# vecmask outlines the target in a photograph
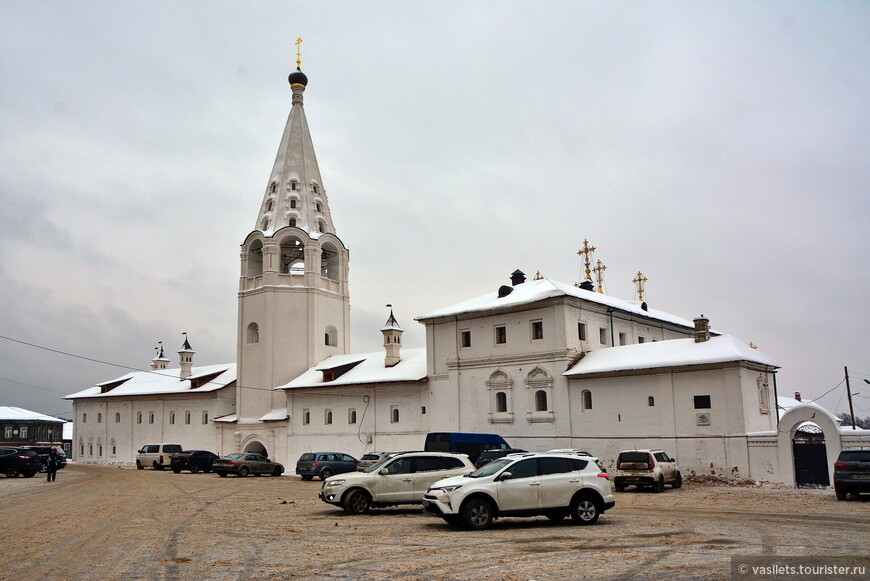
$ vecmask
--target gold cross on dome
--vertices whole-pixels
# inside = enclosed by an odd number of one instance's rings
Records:
[[[638,297],[639,301],[643,303],[644,283],[648,280],[639,270],[637,275],[633,281],[636,285]]]
[[[295,43],[297,47],[297,58],[296,65],[297,63],[297,68],[301,68],[301,42],[304,40],[299,37]]]
[[[595,272],[597,285],[598,287],[598,292],[603,294],[602,284],[603,282],[603,274],[607,267],[599,260],[596,261],[596,267],[592,270]]]
[[[583,248],[576,253],[584,257],[585,273],[585,280],[591,280],[590,261],[590,254],[596,250],[595,246],[588,246],[588,240],[584,239],[583,244]]]

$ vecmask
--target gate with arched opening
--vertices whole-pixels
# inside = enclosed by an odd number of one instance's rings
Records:
[[[795,486],[830,486],[833,467],[841,448],[841,440],[839,428],[835,417],[825,410],[815,404],[803,404],[791,408],[781,417],[777,433],[780,469],[783,480]],[[801,428],[809,424],[816,428],[811,430]]]

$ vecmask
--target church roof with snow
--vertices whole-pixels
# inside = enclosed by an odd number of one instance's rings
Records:
[[[291,389],[359,385],[378,383],[419,382],[427,378],[427,360],[425,347],[414,349],[402,349],[399,363],[391,367],[384,367],[384,350],[371,353],[343,355],[330,357],[319,364],[311,368],[295,379],[284,385],[276,387],[275,389]],[[335,379],[326,381],[324,371],[350,368]]]
[[[180,369],[168,369],[149,371],[135,371],[113,380],[108,381],[67,396],[63,399],[82,399],[87,398],[177,394],[208,393],[235,384],[237,369],[235,363],[217,365],[192,367],[190,377],[180,380]]]
[[[780,367],[773,360],[746,345],[729,335],[719,335],[702,342],[695,342],[694,338],[677,339],[647,343],[628,345],[595,350],[587,353],[574,367],[562,374],[571,377],[603,373],[623,372],[662,368],[746,361],[774,368]]]
[[[503,309],[520,307],[553,297],[570,296],[596,303],[640,316],[690,328],[694,327],[692,322],[668,313],[652,309],[644,309],[641,302],[624,300],[548,279],[543,278],[508,287],[513,289],[509,294],[502,296],[497,291],[425,314],[414,318],[418,321],[476,313],[496,312]]]

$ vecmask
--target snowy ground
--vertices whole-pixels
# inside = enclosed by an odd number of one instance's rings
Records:
[[[364,516],[350,516],[318,500],[319,481],[304,482],[294,476],[233,478],[70,464],[52,484],[41,478],[0,479],[1,568],[3,578],[61,576],[68,579],[397,579],[408,580],[455,579],[471,580],[595,579],[727,579],[732,555],[864,555],[870,542],[870,496],[844,502],[836,501],[832,490],[796,490],[762,486],[728,486],[688,483],[680,490],[617,493],[617,505],[590,528],[551,522],[544,518],[498,520],[490,531],[474,532],[452,527],[413,508],[379,510]]]

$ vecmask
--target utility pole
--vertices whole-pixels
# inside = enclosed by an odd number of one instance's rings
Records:
[[[854,412],[853,410],[852,397],[847,366],[844,366],[846,386],[851,418],[852,429],[855,430],[856,428]]]

